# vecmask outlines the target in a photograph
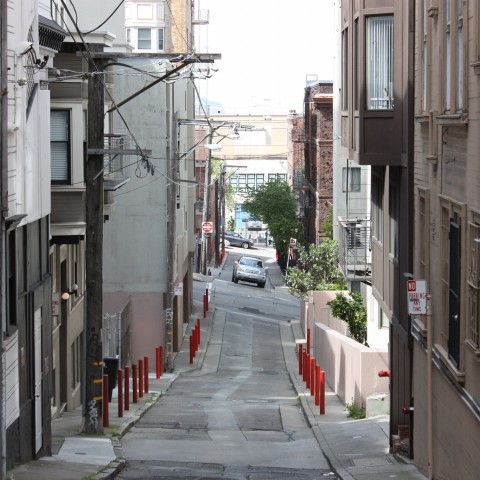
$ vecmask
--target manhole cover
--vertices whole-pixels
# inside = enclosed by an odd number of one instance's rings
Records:
[[[354,466],[361,467],[372,467],[377,466],[390,465],[391,463],[387,457],[365,457],[361,458],[353,459],[351,461]]]

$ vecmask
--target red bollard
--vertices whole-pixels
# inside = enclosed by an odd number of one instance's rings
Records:
[[[317,407],[320,403],[320,377],[321,367],[317,365],[315,367],[315,404]]]
[[[325,413],[325,382],[326,384],[325,375],[325,371],[321,371],[320,376],[320,415],[324,415]]]
[[[117,401],[118,409],[118,417],[121,418],[123,417],[123,401],[124,403],[123,394],[123,372],[120,368],[118,371],[118,377],[117,381],[118,389],[118,403]]]
[[[159,346],[159,362],[160,368],[159,366],[160,377],[159,377],[160,379],[163,372],[163,347],[161,346]]]
[[[303,369],[303,373],[302,375],[303,381],[306,381],[306,356],[307,354],[306,349],[307,348],[303,349],[303,356],[302,361]]]
[[[139,398],[143,398],[144,388],[143,382],[144,376],[144,371],[143,360],[139,360],[138,363],[138,380],[139,378],[138,385],[138,396]]]
[[[190,364],[193,364],[194,352],[194,344],[193,335],[190,335]]]
[[[302,375],[303,369],[303,345],[301,344],[299,344],[299,351],[298,355],[299,365],[299,375]]]
[[[127,411],[129,410],[130,390],[130,370],[129,366],[125,366],[124,369],[124,410]]]
[[[208,306],[209,308],[208,301],[208,288],[206,288],[205,299],[206,297],[206,310],[208,313]]]
[[[144,389],[145,393],[149,393],[149,360],[147,356],[145,356],[144,359]]]
[[[314,396],[315,390],[314,392],[315,384],[315,358],[311,358],[310,361],[310,367],[309,365],[310,371],[310,395],[313,396]]]
[[[138,379],[137,365],[133,363],[132,368],[132,378],[133,382],[132,389],[132,393],[133,397],[131,402],[136,403],[138,402],[138,398],[137,397],[138,392],[137,377]]]
[[[156,347],[155,351],[156,357],[156,377],[157,379],[160,378],[160,351],[159,347]]]
[[[311,354],[310,353],[311,341],[311,335],[310,328],[307,328],[307,353]]]
[[[308,352],[306,355],[306,360],[305,364],[306,370],[306,388],[309,389],[310,387],[310,355]]]
[[[102,415],[103,427],[108,427],[109,425],[109,404],[108,400],[109,396],[108,379],[108,375],[104,373],[103,378],[103,391],[102,402],[103,410]]]
[[[195,330],[197,342],[197,351],[198,351],[200,344],[200,331],[198,323],[195,327]]]
[[[197,318],[197,322],[198,334],[198,341],[199,345],[201,343],[201,339],[200,324],[200,320],[201,319]]]

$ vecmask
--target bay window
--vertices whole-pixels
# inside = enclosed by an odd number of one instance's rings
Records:
[[[394,105],[393,90],[393,15],[386,15],[384,16],[374,16],[366,18],[366,99],[368,110],[392,110]]]

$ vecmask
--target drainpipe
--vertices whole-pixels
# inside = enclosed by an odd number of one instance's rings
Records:
[[[0,50],[2,53],[0,60],[0,174],[0,271],[5,273],[5,219],[8,213],[8,167],[7,163],[8,149],[7,143],[8,99],[7,46],[7,2],[2,1],[0,5]],[[5,341],[6,319],[6,303],[5,274],[0,277],[0,479],[6,479],[6,398],[5,394],[6,382],[6,345]]]
[[[431,303],[431,295],[427,293],[427,311],[426,315],[427,327],[427,437],[428,459],[428,479],[433,480],[433,399],[432,370],[432,357],[433,337],[432,326]]]

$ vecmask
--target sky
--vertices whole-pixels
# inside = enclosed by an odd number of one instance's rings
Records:
[[[216,61],[214,67],[219,69],[208,81],[208,86],[202,85],[200,94],[208,99],[211,114],[217,113],[216,103],[222,104],[221,113],[287,113],[292,109],[303,112],[302,104],[307,75],[316,75],[319,80],[333,80],[335,47],[334,34],[334,7],[335,0],[197,0],[200,9],[209,9],[209,26],[196,27],[196,37],[197,53],[222,53],[222,61]]]

